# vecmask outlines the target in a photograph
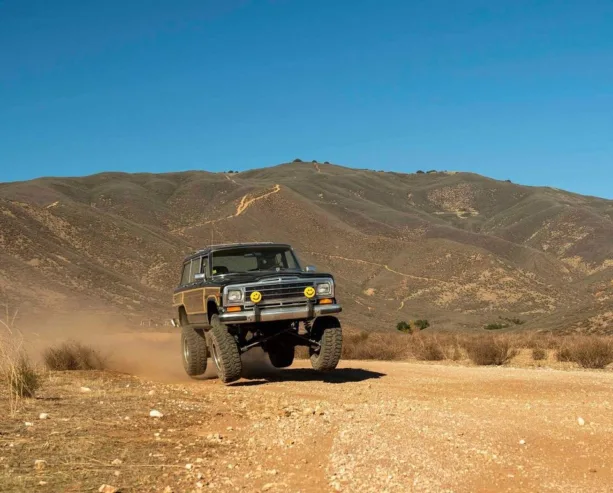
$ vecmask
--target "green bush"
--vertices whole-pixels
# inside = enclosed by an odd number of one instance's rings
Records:
[[[299,163],[304,162],[299,158],[297,158],[292,161],[295,163]]]
[[[508,324],[492,323],[487,325],[483,328],[486,330],[500,330],[508,327]]]
[[[431,326],[428,320],[424,319],[421,319],[414,322],[415,327],[419,329],[419,330],[423,330]]]
[[[412,329],[410,324],[405,321],[402,321],[397,323],[396,327],[397,331],[399,331],[405,333],[412,333]]]
[[[526,322],[518,318],[499,317],[500,320],[503,320],[512,323],[516,325],[522,325]]]

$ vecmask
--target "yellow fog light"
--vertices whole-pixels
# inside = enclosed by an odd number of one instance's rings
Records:
[[[256,291],[254,291],[250,296],[250,300],[254,303],[258,303],[260,302],[262,298],[262,294],[260,292]]]
[[[304,293],[305,297],[309,298],[313,298],[315,295],[315,288],[314,288],[310,286],[305,288]]]

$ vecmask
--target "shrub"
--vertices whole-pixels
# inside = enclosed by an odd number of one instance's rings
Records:
[[[415,327],[419,329],[420,330],[424,330],[429,327],[430,327],[430,324],[428,320],[421,320],[421,319],[414,322]]]
[[[483,328],[486,330],[500,330],[508,327],[508,324],[492,323],[487,325]]]
[[[596,337],[591,338],[587,338],[570,346],[570,358],[584,368],[597,369],[603,369],[613,362],[613,345],[610,341]]]
[[[323,165],[324,164],[330,165],[329,164],[331,163],[328,161],[324,161]]]
[[[572,362],[573,360],[573,356],[569,347],[567,346],[562,346],[556,353],[556,359],[560,362]]]
[[[19,358],[11,368],[7,376],[10,389],[14,396],[22,398],[31,398],[35,397],[36,392],[41,386],[41,376],[31,363],[29,358],[23,352]]]
[[[499,317],[500,320],[503,320],[512,323],[516,325],[522,325],[526,322],[518,318]]]
[[[518,350],[514,348],[508,338],[490,336],[475,338],[465,341],[465,348],[468,354],[469,359],[474,363],[478,365],[503,365],[509,361],[518,354]]]
[[[426,172],[428,173],[426,174],[433,174],[438,172],[435,170],[430,170]]]
[[[422,170],[419,170],[415,173],[420,174],[424,174],[426,173]]]
[[[385,360],[403,360],[408,358],[409,352],[410,338],[391,332],[375,332],[357,331],[359,332],[343,333],[342,359]]]
[[[446,355],[438,341],[434,338],[416,338],[416,343],[413,349],[413,353],[416,359],[428,361],[441,361],[446,359]]]
[[[400,321],[402,322],[398,322],[396,326],[396,330],[405,333],[412,333],[412,329],[410,325],[410,324],[405,321]]]
[[[537,361],[541,361],[546,359],[547,354],[544,348],[536,347],[532,349],[532,356],[533,360]]]
[[[0,320],[0,381],[7,386],[9,406],[12,415],[17,411],[17,403],[20,398],[33,398],[41,385],[41,375],[33,365],[23,347],[23,335],[15,324],[17,312],[10,316],[7,306],[4,320]]]
[[[297,158],[293,160],[293,163],[299,163],[304,162],[299,158]]]
[[[60,371],[91,370],[101,370],[106,368],[106,360],[97,350],[77,342],[71,341],[63,343],[58,346],[52,347],[45,350],[43,357],[45,364],[49,370]]]
[[[312,163],[318,163],[318,161],[316,160],[312,160]]]

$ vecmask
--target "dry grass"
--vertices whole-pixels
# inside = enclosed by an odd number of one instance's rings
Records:
[[[435,337],[414,336],[413,339],[412,353],[416,359],[424,361],[441,361],[447,359],[447,355],[441,342]]]
[[[518,349],[514,345],[509,337],[501,336],[493,336],[485,335],[481,337],[474,337],[464,342],[464,346],[468,354],[469,359],[474,363],[478,365],[502,365],[507,363],[519,353]]]
[[[557,353],[557,357],[559,361],[572,361],[584,368],[597,369],[603,369],[613,362],[613,341],[609,338],[590,336],[589,337],[573,338],[568,341]]]
[[[532,359],[535,361],[541,361],[546,359],[547,355],[547,354],[546,350],[540,347],[534,347],[532,350]]]
[[[4,319],[0,321],[0,379],[6,387],[9,398],[9,404],[11,415],[15,412],[21,399],[34,397],[42,382],[41,374],[31,362],[24,348],[23,335],[16,325],[17,311],[12,314],[6,306]]]
[[[469,360],[478,365],[501,365],[510,363],[522,350],[526,351],[532,361],[547,361],[549,351],[554,352],[556,359],[563,363],[573,363],[586,368],[604,368],[613,362],[613,337],[600,337],[589,335],[565,335],[546,332],[521,332],[502,334],[493,334],[489,331],[469,333],[436,332],[407,334],[396,331],[382,332],[370,332],[362,330],[349,329],[344,331],[342,358],[348,360],[375,360],[398,361],[413,359],[424,361],[464,361]],[[308,358],[308,350],[304,348],[297,348],[296,358]],[[519,359],[515,362],[521,366],[523,360]]]
[[[96,350],[90,347],[74,341],[68,341],[57,346],[46,349],[43,354],[43,359],[47,368],[54,371],[98,370],[104,370],[106,367],[106,358]]]
[[[344,334],[342,359],[351,359],[366,360],[370,359],[391,361],[408,359],[410,352],[410,335],[390,332],[373,332],[360,331]]]

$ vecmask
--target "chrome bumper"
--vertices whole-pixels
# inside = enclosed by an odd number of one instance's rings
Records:
[[[227,324],[234,324],[263,322],[287,320],[298,320],[314,318],[320,316],[338,313],[342,312],[342,307],[338,304],[329,304],[327,305],[310,305],[287,307],[261,308],[257,307],[239,312],[230,312],[222,313],[219,317],[220,321]]]

